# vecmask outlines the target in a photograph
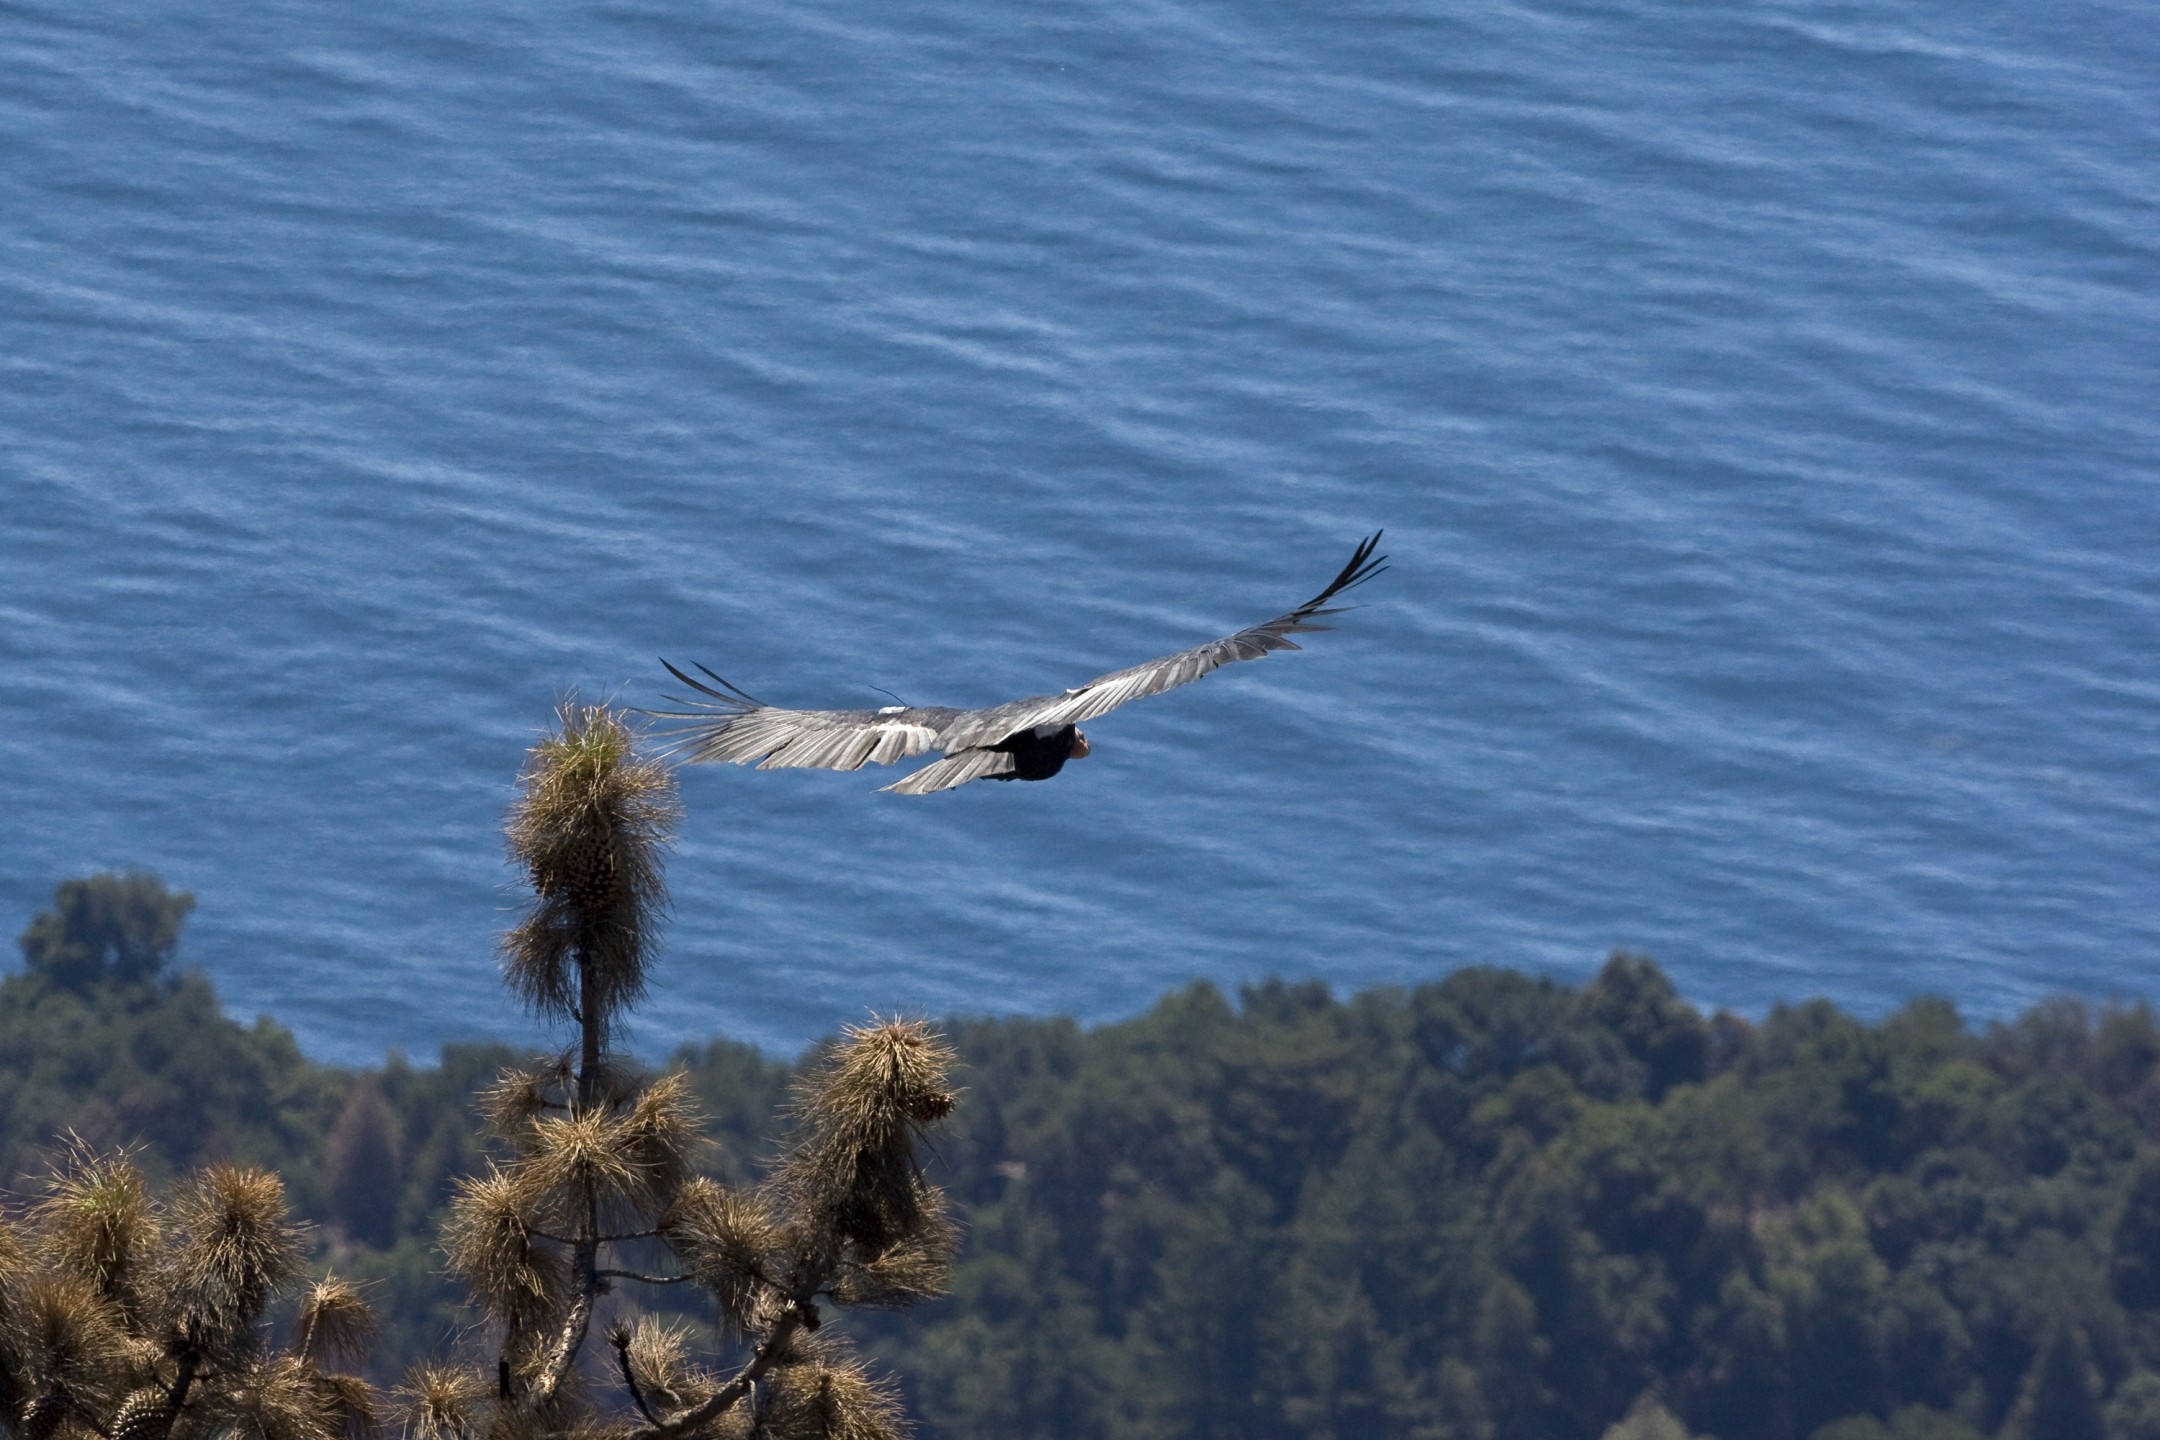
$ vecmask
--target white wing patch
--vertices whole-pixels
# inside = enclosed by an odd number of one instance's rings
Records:
[[[900,720],[837,725],[830,714],[762,708],[704,723],[684,731],[693,762],[755,765],[761,769],[802,768],[857,769],[868,763],[887,764],[918,755],[938,746],[938,731],[924,724]]]
[[[795,730],[758,762],[758,769],[813,768],[853,771],[868,763],[888,764],[923,753],[936,743],[937,732],[925,726],[902,723],[890,723],[846,728]],[[755,757],[746,753],[734,763],[748,763]]]

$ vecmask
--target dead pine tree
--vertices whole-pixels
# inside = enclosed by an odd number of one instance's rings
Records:
[[[680,1076],[643,1081],[610,1050],[617,1021],[642,994],[664,896],[662,855],[679,813],[672,771],[638,751],[631,729],[609,709],[565,704],[557,731],[532,749],[507,826],[510,855],[528,873],[536,899],[503,943],[507,983],[536,1013],[574,1029],[575,1045],[553,1061],[503,1075],[483,1100],[484,1123],[504,1154],[458,1193],[444,1235],[450,1267],[486,1314],[489,1351],[475,1361],[419,1367],[405,1384],[407,1431],[418,1440],[537,1440],[541,1437],[676,1440],[723,1436],[873,1440],[906,1432],[894,1394],[820,1329],[820,1304],[903,1306],[938,1291],[948,1270],[956,1236],[941,1194],[921,1177],[914,1150],[924,1130],[950,1111],[949,1051],[924,1025],[892,1022],[849,1031],[801,1086],[795,1109],[799,1135],[768,1180],[735,1192],[695,1173],[702,1125]],[[694,1356],[691,1330],[637,1313],[638,1292],[688,1288],[709,1296],[718,1323],[705,1356]],[[612,1312],[603,1350],[588,1344],[601,1311]]]
[[[194,1175],[163,1205],[147,1192],[142,1176],[125,1155],[99,1155],[78,1143],[64,1152],[38,1203],[0,1228],[0,1398],[22,1440],[202,1440],[353,1440],[375,1429],[374,1399],[362,1379],[328,1368],[333,1359],[360,1361],[373,1330],[372,1316],[348,1284],[329,1276],[302,1292],[284,1344],[274,1344],[266,1315],[279,1297],[299,1289],[302,1231],[288,1222],[282,1183],[271,1173],[219,1165]]]

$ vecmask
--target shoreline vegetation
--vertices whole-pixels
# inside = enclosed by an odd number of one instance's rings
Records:
[[[178,1091],[103,1094],[105,1130],[162,1113],[209,1124],[216,1150],[160,1184],[137,1159],[153,1142],[62,1127],[49,1173],[0,1222],[0,1422],[23,1440],[368,1440],[394,1429],[409,1440],[898,1440],[910,1432],[896,1386],[866,1363],[826,1314],[867,1306],[896,1312],[944,1292],[960,1233],[921,1155],[953,1108],[949,1048],[923,1021],[889,1020],[848,1028],[799,1064],[789,1089],[783,1148],[753,1183],[730,1185],[702,1169],[708,1127],[682,1071],[649,1077],[615,1047],[623,1019],[644,996],[679,802],[673,769],[644,752],[618,712],[563,700],[556,728],[529,749],[503,833],[533,899],[499,946],[505,985],[527,1010],[571,1038],[563,1051],[499,1069],[476,1097],[486,1155],[452,1178],[435,1231],[444,1263],[416,1299],[387,1284],[395,1315],[448,1308],[424,1290],[439,1273],[465,1304],[433,1347],[375,1349],[382,1318],[365,1293],[331,1267],[346,1259],[365,1275],[369,1248],[397,1252],[398,1118],[381,1086],[351,1077],[322,1146],[321,1197],[338,1209],[332,1243],[313,1254],[279,1170],[232,1155],[219,1121],[271,1120],[259,1149],[305,1137],[305,1111],[287,1085],[268,1094],[269,1114],[198,1105],[202,1065],[177,1065],[169,1002],[209,1040],[188,1057],[216,1064],[237,1035],[262,1042],[221,1073],[244,1081],[295,1066],[291,1039],[265,1020],[248,1033],[221,1021],[207,984],[167,974],[191,900],[142,873],[66,882],[21,938],[34,1022],[32,1033],[81,1031],[119,1008],[125,1043],[70,1056],[65,1075],[105,1082],[178,1068]]]
[[[967,1229],[947,1295],[900,1318],[856,1311],[833,1321],[899,1380],[924,1437],[1363,1437],[1792,1440],[2160,1440],[2160,1025],[2149,1005],[2045,1000],[2011,1022],[1969,1028],[1946,1001],[1925,997],[1870,1025],[1821,1000],[1779,1007],[1758,1022],[1695,1011],[1649,958],[1618,955],[1580,988],[1493,967],[1339,999],[1318,983],[1184,988],[1136,1018],[1087,1030],[1066,1019],[958,1019],[943,1026],[963,1089],[925,1167]],[[353,1280],[382,1320],[377,1377],[444,1349],[471,1324],[436,1246],[460,1179],[485,1171],[476,1097],[528,1055],[510,1044],[446,1046],[437,1064],[350,1069],[314,1064],[268,1016],[246,1026],[223,1015],[208,979],[172,966],[190,900],[144,875],[69,881],[20,938],[26,968],[0,981],[0,1160],[13,1196],[32,1194],[69,1142],[128,1151],[154,1186],[215,1160],[275,1171],[310,1232],[310,1263]],[[716,1181],[751,1185],[781,1154],[768,1130],[798,1071],[747,1046],[717,1039],[669,1059],[707,1119]]]

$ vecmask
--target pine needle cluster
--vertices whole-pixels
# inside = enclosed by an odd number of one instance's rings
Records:
[[[520,777],[521,794],[505,826],[509,854],[528,873],[536,898],[526,917],[503,941],[505,973],[512,989],[543,1017],[571,1021],[604,1046],[610,1019],[642,997],[657,916],[665,903],[663,852],[680,815],[673,774],[663,762],[640,754],[628,724],[608,708],[565,703],[558,712],[559,730],[535,746]]]
[[[907,1430],[893,1392],[820,1329],[820,1303],[901,1306],[938,1291],[950,1266],[957,1236],[942,1195],[922,1178],[915,1151],[924,1131],[951,1110],[950,1051],[922,1024],[894,1020],[848,1031],[797,1096],[798,1138],[765,1184],[733,1191],[697,1173],[705,1126],[682,1076],[643,1079],[608,1050],[618,1016],[642,994],[664,896],[662,853],[679,814],[672,771],[639,753],[632,731],[606,708],[565,705],[558,729],[532,750],[507,827],[510,855],[527,873],[535,900],[503,943],[506,983],[535,1011],[575,1029],[575,1043],[560,1056],[503,1074],[482,1099],[481,1116],[498,1152],[487,1171],[462,1183],[443,1236],[448,1265],[486,1319],[484,1354],[411,1372],[402,1391],[407,1432],[419,1440],[538,1440],[539,1436],[650,1440],[757,1436],[780,1440],[886,1440]],[[717,1322],[707,1342],[639,1311],[641,1295],[687,1287],[708,1296]],[[607,1346],[587,1347],[598,1324]]]
[[[350,1285],[329,1276],[301,1296],[281,1344],[267,1318],[274,1302],[296,1289],[302,1261],[301,1230],[289,1221],[281,1182],[269,1173],[220,1165],[195,1174],[166,1204],[155,1200],[126,1155],[99,1155],[78,1144],[62,1154],[38,1203],[0,1228],[0,1399],[23,1440],[194,1440],[230,1435],[245,1440],[352,1440],[376,1428],[376,1401],[365,1382],[330,1365],[363,1361],[373,1319]]]

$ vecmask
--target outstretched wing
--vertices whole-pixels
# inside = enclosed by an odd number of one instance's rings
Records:
[[[888,764],[938,749],[947,755],[886,789],[903,794],[926,794],[1016,770],[1013,755],[991,748],[1023,730],[1072,725],[1092,720],[1130,701],[1177,688],[1230,663],[1299,648],[1289,635],[1333,628],[1313,622],[1341,611],[1327,602],[1384,570],[1386,557],[1373,554],[1381,537],[1379,531],[1359,544],[1349,563],[1323,591],[1297,608],[1230,636],[1103,676],[1057,696],[1032,697],[981,710],[923,707],[814,711],[769,707],[701,665],[702,681],[662,660],[668,671],[702,698],[669,697],[691,710],[646,712],[658,718],[680,721],[673,749],[692,762],[754,764],[761,769],[794,768],[857,769],[868,763]]]
[[[1229,663],[1260,658],[1271,651],[1302,649],[1289,635],[1332,629],[1313,622],[1348,607],[1328,607],[1328,602],[1385,570],[1387,556],[1373,554],[1383,532],[1377,532],[1360,543],[1347,565],[1323,591],[1295,609],[1224,638],[1108,674],[1059,695],[1018,700],[984,710],[962,712],[943,732],[939,743],[947,752],[994,744],[1023,730],[1086,723],[1130,701],[1156,695],[1198,679]]]
[[[696,707],[692,710],[647,712],[658,718],[688,722],[675,729],[673,749],[694,763],[756,764],[760,769],[795,768],[858,769],[867,763],[889,764],[941,747],[941,730],[966,712],[951,709],[892,706],[881,710],[806,711],[781,709],[763,704],[703,666],[698,667],[713,683],[702,682],[663,660],[668,671],[703,698],[668,697],[676,703]]]

